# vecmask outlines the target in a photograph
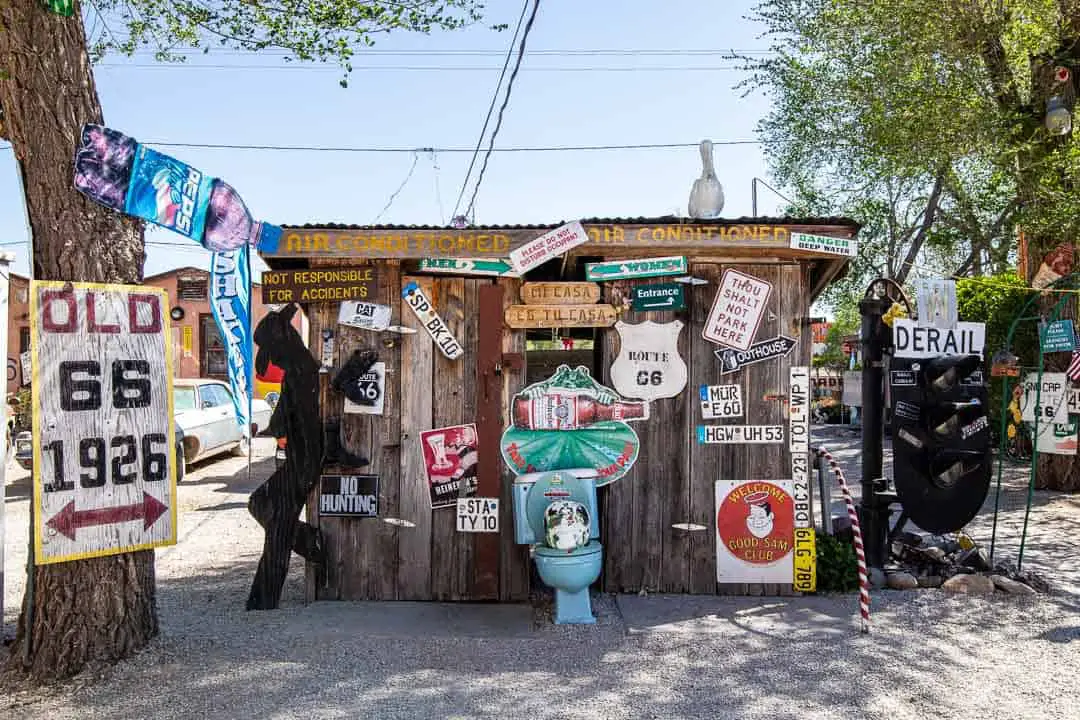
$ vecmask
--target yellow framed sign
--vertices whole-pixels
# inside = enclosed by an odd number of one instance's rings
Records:
[[[35,563],[48,564],[152,548],[176,543],[176,463],[168,302],[165,290],[140,286],[34,281],[31,287],[31,331],[34,456],[33,469]]]

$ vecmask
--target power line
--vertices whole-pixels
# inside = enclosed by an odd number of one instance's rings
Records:
[[[386,211],[390,208],[397,197],[407,184],[413,175],[419,159],[419,152],[414,152],[412,163],[404,179],[394,192],[389,197],[385,205],[375,218],[372,224],[376,224]]]
[[[172,142],[148,140],[144,144],[153,146],[164,147],[218,150],[292,151],[301,152],[391,153],[412,153],[421,150],[442,153],[471,153],[474,149],[463,147],[424,147],[328,146],[272,145]],[[698,148],[701,141],[684,143],[653,143],[585,145],[533,146],[516,146],[493,148],[491,152],[572,152],[672,149]],[[739,139],[735,140],[712,140],[714,146],[758,145],[763,141],[751,139]],[[11,150],[11,144],[0,144],[0,150]]]
[[[683,49],[661,50],[611,49],[552,49],[530,50],[525,53],[529,56],[575,57],[599,57],[603,56],[632,57],[640,56],[647,57],[730,57],[738,55],[776,55],[776,51],[768,49]],[[439,57],[502,57],[504,53],[498,50],[394,50],[374,48],[365,48],[359,54],[364,56]],[[256,54],[262,56],[290,56],[294,54],[287,50],[270,48],[259,50],[220,49],[214,48],[206,55],[240,56]],[[187,52],[203,54],[204,49],[187,46],[174,48],[170,52],[182,53]],[[135,55],[155,55],[157,50],[135,50]]]
[[[503,65],[497,82],[479,135],[460,191],[451,214],[451,220],[457,216],[457,212],[466,190],[482,145],[487,128],[494,111],[507,69],[513,54],[513,49],[519,35],[528,7],[528,0],[525,0],[515,28],[513,36],[508,46]]]
[[[467,217],[471,216],[479,190],[481,186],[494,146],[495,141],[502,124],[504,114],[509,102],[514,83],[522,63],[528,38],[532,28],[539,8],[540,0],[533,0],[533,5],[521,36],[521,41],[514,67],[508,80],[505,94],[496,119],[496,124],[489,138],[489,142],[477,180],[468,205],[464,213]]]
[[[159,69],[172,70],[176,69],[221,70],[271,70],[329,72],[340,72],[341,68],[335,65],[323,64],[294,64],[284,63],[280,65],[260,64],[199,64],[177,63],[143,64],[121,63],[98,63],[94,68],[109,69]],[[633,67],[605,66],[549,67],[534,67],[522,69],[527,72],[715,72],[744,70],[741,66],[733,65],[701,66],[686,65],[677,66],[639,66]],[[351,70],[360,72],[399,71],[432,72],[494,72],[500,68],[494,66],[449,66],[433,65],[429,66],[411,65],[353,65]]]

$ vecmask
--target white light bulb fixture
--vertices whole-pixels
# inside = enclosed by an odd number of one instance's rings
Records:
[[[1061,95],[1054,95],[1047,101],[1047,109],[1045,119],[1045,126],[1050,133],[1056,135],[1066,135],[1072,130],[1072,114],[1066,105],[1064,99]]]

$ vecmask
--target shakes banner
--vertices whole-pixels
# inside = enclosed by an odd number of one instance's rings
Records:
[[[226,350],[228,376],[231,388],[238,422],[243,429],[250,426],[249,403],[252,393],[253,347],[250,314],[250,295],[251,289],[247,246],[242,246],[238,249],[213,254],[211,263],[210,304]]]

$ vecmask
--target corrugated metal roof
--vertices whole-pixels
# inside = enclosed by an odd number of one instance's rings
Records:
[[[756,217],[724,218],[712,220],[703,220],[674,216],[654,217],[586,218],[579,220],[585,225],[648,225],[675,224],[713,226],[738,225],[825,225],[849,227],[856,231],[862,226],[851,218],[837,217]],[[367,225],[332,223],[307,223],[300,225],[286,225],[284,227],[312,229],[385,230],[456,229],[449,226],[390,224]],[[495,225],[481,224],[473,227],[497,230],[539,230],[557,227],[567,221],[560,221],[548,224],[515,224]]]

